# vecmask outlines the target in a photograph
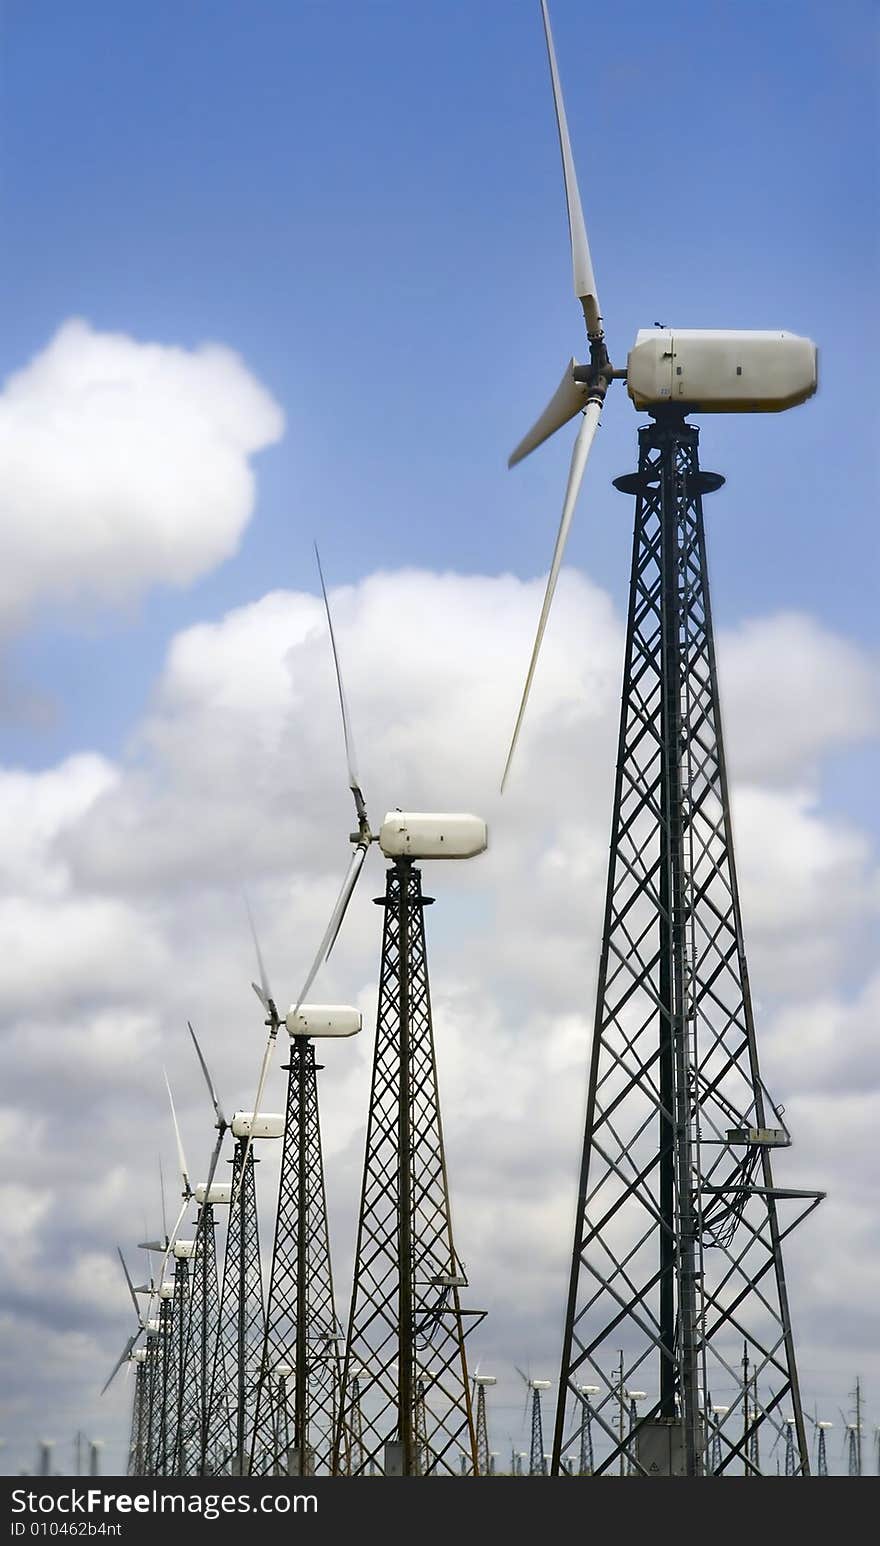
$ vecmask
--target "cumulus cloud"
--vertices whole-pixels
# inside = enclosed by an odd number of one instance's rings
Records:
[[[81,318],[67,321],[38,355],[5,381],[0,399],[0,505],[4,535],[4,560],[0,582],[0,620],[9,626],[37,605],[87,601],[117,604],[137,596],[152,583],[184,586],[235,552],[254,505],[253,455],[278,440],[283,432],[282,411],[233,351],[215,343],[190,350],[97,331]]]
[[[87,1403],[128,1334],[130,1315],[121,1278],[112,1310],[113,1246],[158,1231],[157,1149],[173,1153],[160,1064],[170,1071],[192,1170],[204,1170],[212,1139],[211,1112],[184,1026],[189,1016],[200,1030],[225,1105],[250,1106],[265,1033],[250,985],[254,962],[239,885],[247,882],[277,1000],[295,997],[348,859],[352,815],[323,609],[315,596],[277,592],[173,639],[148,713],[117,762],[84,754],[42,774],[6,773],[6,900],[0,912],[7,1078],[17,1094],[4,1130],[7,1185],[19,1187],[26,1268],[16,1281],[23,1348],[39,1323],[71,1326],[77,1352],[64,1377],[67,1403]],[[361,773],[374,826],[389,807],[472,809],[489,820],[490,850],[474,863],[425,866],[425,889],[438,899],[427,915],[438,1062],[458,1246],[469,1268],[472,1302],[489,1309],[476,1350],[495,1361],[516,1433],[522,1406],[511,1364],[555,1375],[586,1095],[586,1065],[604,891],[623,631],[608,597],[581,574],[564,573],[514,773],[503,801],[497,788],[542,590],[540,582],[408,572],[376,574],[332,596]],[[750,963],[766,1077],[796,1140],[776,1165],[782,1181],[828,1188],[830,1200],[792,1240],[788,1286],[810,1353],[804,1364],[831,1380],[830,1277],[815,1261],[847,1260],[855,1311],[868,1323],[873,1310],[858,1260],[874,1248],[862,1144],[876,1119],[876,991],[865,986],[863,922],[876,904],[875,858],[866,834],[836,816],[821,795],[821,755],[854,738],[856,714],[817,694],[808,748],[785,721],[786,757],[772,743],[778,679],[755,671],[737,631],[719,641],[726,681],[740,682],[735,738],[748,743],[748,777],[737,780],[734,811]],[[320,1090],[339,1309],[346,1307],[368,1095],[380,933],[381,856],[373,850],[337,949],[315,985],[318,995],[361,1004],[366,1030],[356,1042],[326,1047]],[[815,652],[848,653],[867,700],[869,664],[857,648],[800,619],[797,637]],[[266,1149],[259,1168],[262,1216],[270,1217],[279,1156]],[[41,1141],[17,1144],[16,1111],[41,1114]],[[275,1063],[265,1099],[281,1110],[285,1079]],[[114,1387],[111,1402],[123,1443],[126,1404]],[[60,1268],[71,1286],[66,1297],[49,1280]]]
[[[760,779],[764,783],[794,779],[802,783],[828,748],[855,743],[875,736],[880,725],[880,674],[877,661],[870,653],[806,615],[788,612],[750,620],[722,636],[718,652],[727,751],[733,775],[744,780]]]

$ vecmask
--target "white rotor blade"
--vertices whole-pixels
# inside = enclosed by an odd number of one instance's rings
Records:
[[[184,1195],[188,1197],[192,1191],[189,1180],[187,1166],[172,1093],[166,1070],[163,1066],[163,1074],[169,1099],[175,1134],[178,1154],[178,1162]]]
[[[158,1278],[159,1286],[164,1281],[164,1277],[167,1261],[177,1237],[177,1233],[183,1220],[184,1215],[189,1204],[189,1198],[185,1198],[182,1205],[173,1229],[172,1234],[168,1237],[165,1251],[162,1260],[161,1269]]]
[[[141,1315],[140,1308],[137,1301],[136,1292],[131,1277],[120,1248],[117,1245],[117,1251],[123,1270],[139,1324],[141,1320]]]
[[[539,622],[525,685],[501,784],[502,793],[511,765],[525,711],[570,528],[575,506],[580,489],[588,456],[600,421],[601,404],[591,400],[585,409],[582,425],[574,445],[562,514]]]
[[[263,1058],[256,1095],[251,1116],[250,1132],[247,1139],[238,1178],[238,1185],[231,1199],[230,1212],[237,1204],[243,1184],[246,1166],[253,1138],[253,1133],[259,1113],[263,1092],[277,1033],[277,1026],[273,1026],[270,1032]]]
[[[103,1395],[109,1387],[116,1375],[119,1369],[128,1359],[140,1333],[140,1327],[138,1331],[130,1337],[124,1349],[107,1380],[101,1390],[100,1394]]]
[[[212,1079],[195,1033],[189,1020],[187,1024],[203,1074],[205,1078],[214,1110],[218,1127],[224,1129],[228,1126],[217,1095]]]
[[[599,300],[583,215],[575,168],[546,2],[541,0],[545,35],[548,53],[564,176],[573,267],[573,277],[575,294],[582,304],[589,337],[602,337],[603,329]]]
[[[367,819],[366,809],[355,764],[354,747],[333,624],[317,543],[315,543],[315,550],[330,638],[336,676],[342,718],[349,784],[354,797],[358,821],[362,828]]]
[[[508,468],[512,467],[521,461],[584,408],[588,386],[575,381],[572,374],[577,363],[573,357],[566,368],[559,386],[554,395],[538,419],[508,458]]]
[[[164,1176],[161,1155],[158,1158],[159,1170],[163,1234],[167,1242],[167,1221]]]
[[[366,855],[367,847],[359,843],[354,852],[327,927],[308,975],[301,989],[295,1006],[294,1013],[298,1012],[308,993],[320,967],[328,958],[337,937]]]
[[[244,898],[257,959],[260,984],[252,983],[252,987],[265,1008],[271,1013],[270,1006],[274,1003],[263,958],[252,912],[246,892]]]

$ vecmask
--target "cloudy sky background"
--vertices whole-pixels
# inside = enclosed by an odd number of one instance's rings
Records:
[[[525,1439],[516,1364],[555,1380],[574,1210],[618,714],[631,508],[609,481],[635,464],[637,416],[616,388],[594,451],[516,766],[503,801],[497,786],[540,603],[570,452],[566,433],[510,475],[503,462],[584,340],[570,270],[556,137],[537,2],[396,0],[135,5],[9,0],[3,11],[3,325],[0,329],[0,1015],[2,1019],[3,1469],[32,1468],[38,1437],[54,1437],[58,1469],[70,1469],[75,1430],[106,1440],[105,1469],[123,1470],[131,1387],[96,1394],[132,1327],[114,1248],[159,1230],[157,1155],[174,1162],[160,1069],[170,1071],[192,1170],[205,1169],[212,1130],[184,1022],[197,1024],[226,1104],[250,1104],[263,1040],[241,886],[247,885],[278,999],[295,997],[345,866],[352,811],[310,542],[322,543],[369,808],[468,808],[489,820],[490,851],[471,865],[425,867],[432,988],[457,1242],[485,1320],[473,1352],[496,1375],[491,1436],[503,1459]],[[829,1198],[788,1243],[786,1258],[805,1404],[835,1422],[828,1453],[839,1469],[844,1411],[857,1373],[865,1380],[867,1445],[880,1418],[880,1259],[874,1174],[879,1098],[876,416],[868,389],[876,320],[875,9],[866,2],[630,5],[610,8],[557,0],[551,15],[612,353],[621,362],[639,325],[786,327],[820,343],[820,394],[786,416],[703,419],[702,461],[728,478],[706,511],[745,922],[763,1073],[795,1137],[776,1169],[781,1183],[824,1188]],[[347,1306],[376,993],[382,868],[376,851],[319,991],[363,1006],[360,1041],[328,1048],[320,1086],[339,1309]],[[268,1223],[277,1164],[265,1155],[259,1199]],[[285,1077],[274,1068],[270,1103],[282,1103]]]

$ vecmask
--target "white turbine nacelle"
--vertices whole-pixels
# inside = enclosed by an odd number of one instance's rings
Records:
[[[578,1392],[582,1395],[592,1395],[600,1393],[600,1388],[592,1385],[578,1385],[577,1388]]]
[[[394,811],[386,814],[379,833],[379,845],[386,857],[393,859],[403,857],[422,859],[465,859],[476,856],[487,849],[488,836],[486,823],[474,815],[447,813],[411,813]]]
[[[273,1373],[279,1378],[292,1378],[295,1374],[295,1367],[288,1363],[280,1363],[275,1366]]]
[[[493,1386],[497,1384],[497,1378],[493,1376],[483,1375],[475,1375],[474,1380],[474,1384],[482,1386]]]
[[[283,1137],[285,1119],[283,1114],[273,1113],[258,1113],[255,1123],[253,1111],[239,1111],[234,1113],[231,1123],[231,1131],[236,1138],[275,1139]]]
[[[529,1380],[528,1383],[531,1389],[538,1391],[547,1390],[551,1388],[551,1381],[547,1380]]]
[[[833,1428],[833,1423],[829,1421],[821,1420],[816,1423],[817,1428],[825,1430]]]
[[[146,1331],[150,1334],[157,1334],[161,1331],[162,1324],[158,1318],[151,1318],[146,1321],[145,1326]]]
[[[176,1240],[173,1246],[172,1250],[174,1257],[178,1260],[188,1260],[194,1257],[196,1253],[196,1241]]]
[[[194,1191],[194,1196],[199,1205],[227,1205],[231,1203],[232,1187],[230,1183],[212,1183],[209,1190],[206,1183],[198,1183]]]
[[[143,1348],[133,1350],[130,1356],[130,1361],[140,1364],[145,1362],[147,1355],[147,1350]]]
[[[173,1281],[166,1281],[161,1284],[158,1290],[158,1297],[162,1300],[173,1299],[175,1286]]]
[[[647,1394],[645,1391],[633,1390],[625,1390],[625,1398],[636,1401],[645,1399]]]
[[[817,389],[817,346],[810,340],[787,332],[716,330],[642,329],[637,334],[636,342],[627,359],[627,390],[637,409],[680,403],[695,412],[778,412],[806,401]]]
[[[334,1038],[351,1037],[362,1030],[362,1015],[357,1009],[344,1005],[328,1005],[302,1004],[297,1012],[295,1004],[288,1011],[285,1022],[290,1036]]]

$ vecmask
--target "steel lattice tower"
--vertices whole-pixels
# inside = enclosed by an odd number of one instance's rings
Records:
[[[148,1364],[149,1344],[147,1348],[138,1350],[131,1360],[135,1362],[135,1378],[128,1454],[127,1475],[145,1475],[149,1428],[149,1383],[150,1373]]]
[[[262,1474],[325,1474],[331,1471],[341,1372],[339,1353],[340,1333],[333,1292],[319,1116],[314,1042],[306,1036],[292,1036],[281,1174],[264,1343],[254,1425],[251,1469]],[[273,1378],[274,1369],[290,1364],[294,1375]]]
[[[477,1455],[465,1350],[465,1317],[482,1318],[482,1312],[462,1311],[459,1291],[467,1282],[454,1248],[437,1079],[424,926],[424,907],[434,900],[421,895],[421,872],[409,858],[398,858],[388,870],[385,896],[375,901],[385,908],[377,1025],[351,1306],[346,1342],[342,1400],[334,1454],[334,1471],[341,1474],[355,1449],[352,1428],[354,1410],[359,1411],[361,1461],[351,1474],[363,1475],[374,1466],[389,1474],[459,1474],[455,1456],[464,1449],[476,1473]],[[351,1370],[359,1370],[359,1407],[355,1407]]]
[[[166,1474],[176,1475],[185,1474],[184,1423],[191,1393],[187,1388],[187,1345],[190,1315],[190,1298],[189,1261],[185,1256],[175,1259],[174,1304],[172,1326],[173,1348],[173,1415],[167,1427],[164,1470]]]
[[[261,1357],[265,1336],[265,1317],[257,1216],[253,1150],[244,1138],[237,1139],[232,1164],[232,1198],[226,1244],[223,1279],[212,1372],[207,1446],[208,1461],[217,1474],[247,1475]]]
[[[211,1474],[211,1458],[208,1453],[211,1382],[220,1304],[216,1254],[215,1220],[212,1203],[204,1202],[199,1211],[194,1248],[191,1288],[184,1354],[184,1377],[182,1385],[182,1412],[176,1474],[187,1475]]]
[[[158,1320],[158,1340],[151,1421],[151,1441],[150,1446],[151,1474],[166,1475],[169,1450],[169,1438],[173,1431],[176,1391],[174,1372],[173,1299],[164,1297],[160,1303]]]
[[[580,1185],[554,1441],[553,1472],[570,1440],[569,1397],[585,1377],[594,1376],[604,1392],[592,1409],[612,1448],[597,1464],[597,1475],[630,1458],[638,1473],[703,1474],[708,1464],[700,1394],[713,1383],[740,1387],[737,1347],[743,1336],[768,1397],[751,1426],[768,1421],[781,1432],[781,1403],[792,1404],[800,1474],[809,1468],[781,1248],[784,1238],[823,1194],[780,1190],[773,1184],[770,1147],[790,1140],[760,1078],[733,849],[703,527],[702,496],[723,480],[698,468],[698,430],[677,411],[658,409],[653,423],[640,429],[639,473],[615,480],[621,491],[637,496],[611,844]],[[615,1433],[611,1351],[624,1344],[627,1376],[660,1388],[640,1423],[636,1445]],[[718,1427],[722,1453],[716,1474],[749,1469],[750,1424],[744,1434],[732,1418]]]
[[[592,1475],[594,1471],[594,1454],[592,1432],[592,1412],[589,1398],[589,1394],[599,1392],[591,1387],[588,1392],[586,1388],[581,1389],[580,1394],[582,1405],[580,1424],[579,1455],[579,1475]]]
[[[532,1394],[531,1427],[531,1440],[529,1474],[534,1475],[546,1476],[547,1468],[543,1445],[541,1391],[533,1387]]]
[[[478,1380],[475,1380],[477,1393],[476,1430],[477,1462],[477,1475],[486,1476],[490,1474],[490,1455],[487,1422],[486,1399],[486,1386]]]

